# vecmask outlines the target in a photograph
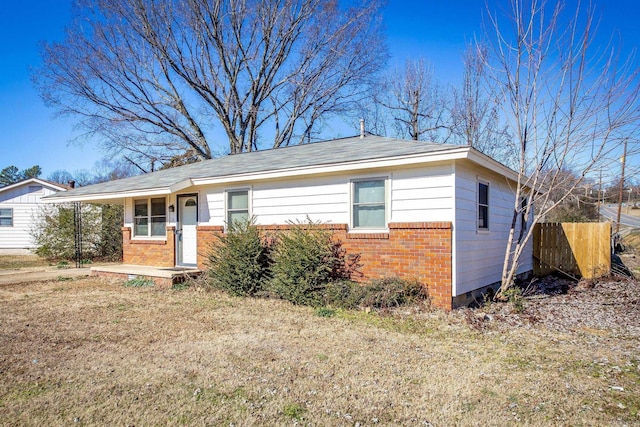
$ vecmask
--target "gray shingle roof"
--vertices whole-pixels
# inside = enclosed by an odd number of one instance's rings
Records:
[[[353,137],[331,140],[307,144],[245,153],[227,156],[146,174],[78,188],[59,194],[46,197],[50,199],[107,194],[122,192],[149,190],[168,187],[189,179],[212,178],[250,173],[256,173],[344,163],[374,159],[389,158],[456,149],[458,146],[397,139],[368,135],[363,138]]]

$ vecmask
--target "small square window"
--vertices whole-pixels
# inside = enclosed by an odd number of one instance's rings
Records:
[[[11,208],[0,208],[0,227],[12,227],[13,225],[13,209]]]

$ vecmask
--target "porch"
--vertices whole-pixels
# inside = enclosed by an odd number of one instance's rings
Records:
[[[181,267],[161,267],[125,264],[114,265],[96,266],[90,268],[92,276],[116,278],[125,281],[138,278],[151,279],[157,287],[169,288],[176,284],[181,283],[191,278],[196,278],[205,272],[197,268]]]

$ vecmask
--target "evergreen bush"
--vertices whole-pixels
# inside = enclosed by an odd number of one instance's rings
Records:
[[[408,280],[396,277],[386,277],[386,278],[371,280],[364,288],[364,294],[360,302],[360,306],[378,309],[391,308],[414,303],[427,298],[428,297],[426,289],[417,280]]]
[[[329,230],[322,228],[320,224],[307,219],[306,223],[291,223],[292,228],[279,234],[273,254],[272,278],[270,288],[278,296],[295,304],[302,305],[318,306],[323,304],[324,296],[328,284],[338,280],[347,279],[354,267],[352,262],[347,262],[345,252],[340,243],[332,239],[332,234]]]
[[[270,249],[268,244],[261,234],[253,218],[245,221],[235,221],[229,225],[226,233],[217,236],[217,240],[212,246],[208,256],[209,274],[213,286],[236,296],[253,296],[262,289],[269,280],[270,272]]]

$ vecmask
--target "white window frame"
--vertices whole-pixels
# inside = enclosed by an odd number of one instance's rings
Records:
[[[132,237],[139,239],[153,239],[166,240],[167,236],[166,229],[168,222],[168,201],[166,197],[148,197],[144,198],[134,198],[132,201],[132,212],[133,216]],[[161,217],[161,215],[152,215],[152,207],[151,200],[161,199],[164,200],[164,234],[160,235],[152,235],[152,218]],[[144,235],[140,234],[136,234],[136,224],[137,218],[144,218],[141,216],[136,216],[136,201],[144,201],[147,203],[147,215],[143,216],[147,219],[147,234]]]
[[[225,232],[229,226],[229,215],[230,211],[229,202],[229,196],[234,193],[238,193],[247,192],[247,212],[248,218],[252,218],[252,187],[240,187],[238,188],[233,188],[225,189],[224,194],[224,224]],[[234,210],[238,212],[241,211],[239,208]]]
[[[377,176],[362,177],[351,179],[349,185],[349,224],[351,232],[384,232],[388,231],[388,227],[391,209],[390,196],[390,178],[387,174],[386,176],[376,175]],[[371,181],[384,181],[384,225],[380,227],[356,227],[354,218],[355,212],[354,206],[355,192],[355,187],[356,183],[364,182],[368,182]]]
[[[13,227],[14,225],[14,212],[13,208],[0,208],[1,211],[7,210],[9,211],[9,215],[0,215],[0,218],[9,218],[10,220],[10,224],[6,225],[7,224],[0,224],[0,227]]]
[[[491,186],[489,181],[484,179],[478,178],[476,185],[476,221],[477,231],[480,233],[486,233],[490,231],[491,223],[490,219],[491,207]],[[480,185],[485,185],[487,188],[487,199],[486,204],[482,204],[480,201]],[[486,207],[486,227],[480,227],[480,213],[481,207]]]

